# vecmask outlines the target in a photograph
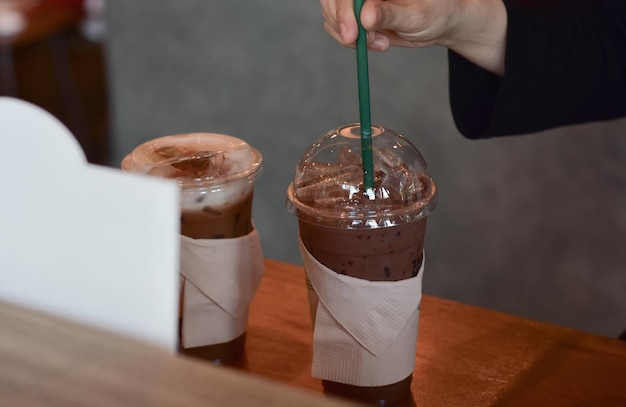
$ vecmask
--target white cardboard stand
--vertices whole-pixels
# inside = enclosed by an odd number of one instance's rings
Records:
[[[32,104],[12,98],[0,97],[0,301],[13,303],[157,344],[174,352],[176,348],[178,305],[179,223],[179,190],[174,182],[126,173],[113,168],[88,164],[79,145],[68,129],[50,114]]]

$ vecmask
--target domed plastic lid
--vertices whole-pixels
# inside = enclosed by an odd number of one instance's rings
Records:
[[[232,136],[213,133],[191,133],[161,137],[142,144],[122,160],[122,169],[126,171],[140,173],[177,180],[182,187],[208,187],[218,184],[225,184],[245,179],[252,181],[260,175],[262,157],[260,153],[243,140]]]
[[[437,188],[427,171],[427,165],[417,148],[396,132],[379,126],[372,126],[372,139],[374,167],[374,187],[373,196],[367,194],[363,187],[360,128],[358,124],[350,124],[324,134],[306,151],[297,165],[293,181],[287,191],[287,207],[300,218],[328,225],[347,228],[382,227],[414,221],[430,214],[437,204]]]

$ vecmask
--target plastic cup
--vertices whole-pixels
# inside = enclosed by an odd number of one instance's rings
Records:
[[[300,239],[310,254],[326,267],[346,276],[373,281],[398,281],[416,277],[422,265],[427,215],[435,208],[437,201],[436,185],[427,172],[426,164],[420,153],[410,142],[394,131],[378,126],[372,126],[374,169],[374,185],[373,196],[363,190],[363,176],[360,152],[360,129],[358,124],[350,124],[328,132],[316,141],[303,155],[296,168],[294,179],[287,190],[287,206],[298,218]],[[397,405],[411,397],[411,375],[398,382],[366,387],[324,380],[323,385],[326,392],[375,405]],[[311,315],[315,320],[315,311],[311,309]],[[308,283],[310,295],[314,295]]]
[[[176,180],[181,188],[181,234],[194,239],[210,239],[233,238],[244,236],[253,230],[252,217],[253,185],[261,172],[262,155],[242,139],[227,135],[212,133],[191,133],[156,138],[140,145],[122,160],[122,170]],[[241,358],[244,353],[246,332],[228,342],[188,348],[179,347],[179,352],[192,356],[212,361],[218,364],[230,364]],[[182,318],[182,306],[184,294],[181,286],[181,305],[180,318]]]

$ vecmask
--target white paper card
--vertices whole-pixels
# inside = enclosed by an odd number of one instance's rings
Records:
[[[420,304],[422,295],[422,279],[424,271],[424,261],[416,277],[396,282],[378,281],[374,282],[338,274],[317,261],[300,241],[300,250],[304,265],[311,287],[309,294],[314,298],[310,305],[315,306],[312,376],[325,380],[365,387],[382,386],[398,382],[409,376],[414,369]]]
[[[53,116],[32,104],[12,98],[0,97],[0,185],[2,198],[0,202],[0,300],[10,302],[154,343],[174,351],[177,339],[179,224],[179,189],[174,182],[151,177],[129,174],[113,168],[88,164],[80,147],[73,135]]]

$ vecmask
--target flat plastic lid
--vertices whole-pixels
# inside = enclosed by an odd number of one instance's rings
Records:
[[[161,137],[147,142],[140,145],[122,160],[122,169],[129,172],[141,173],[176,180],[184,187],[210,186],[214,184],[224,184],[245,179],[252,181],[260,175],[262,159],[261,153],[243,140],[236,137],[213,133],[191,133]]]
[[[311,145],[303,155],[296,168],[294,178],[287,191],[287,207],[299,217],[334,226],[351,228],[366,227],[381,227],[414,221],[430,214],[437,204],[437,187],[428,173],[426,162],[416,147],[398,133],[380,126],[372,126],[372,139],[374,166],[374,197],[369,196],[363,188],[360,128],[358,124],[350,124],[328,132]]]

